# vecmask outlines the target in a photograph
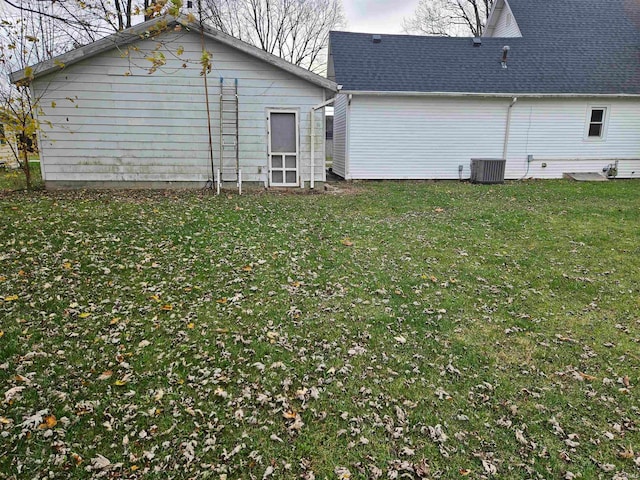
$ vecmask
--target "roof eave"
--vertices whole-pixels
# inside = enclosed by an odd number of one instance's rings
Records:
[[[640,93],[636,94],[616,93],[618,94],[590,93],[519,93],[497,92],[432,92],[410,91],[371,91],[343,89],[338,93],[342,94],[370,96],[392,96],[415,97],[474,97],[497,98],[512,98],[516,97],[521,98],[640,98]]]
[[[504,0],[498,0],[493,3],[489,16],[486,23],[485,30],[482,36],[484,37],[488,35],[485,34],[490,31],[492,34],[497,22],[497,18],[504,7]],[[496,13],[497,9],[500,13]]]
[[[279,68],[307,81],[325,89],[335,92],[337,91],[337,84],[330,80],[299,66],[293,64],[277,56],[229,35],[204,25],[202,28],[206,36],[256,58]],[[176,22],[186,28],[199,30],[201,28],[200,24],[188,21],[185,17],[179,17]]]
[[[30,78],[26,78],[27,69],[23,69],[10,74],[9,78],[12,83],[17,83],[38,78],[59,70],[64,67],[112,49],[131,43],[152,30],[156,26],[164,22],[170,26],[176,24],[188,29],[199,30],[200,25],[183,17],[162,16],[137,25],[123,31],[110,35],[90,44],[83,46],[51,59],[37,64],[31,67],[32,72]],[[332,81],[251,45],[214,29],[204,26],[203,30],[206,36],[279,68],[320,87],[333,92],[337,92],[337,84]]]
[[[67,66],[117,47],[128,44],[136,40],[159,24],[165,21],[169,26],[177,21],[174,17],[164,16],[147,21],[120,32],[115,33],[87,45],[75,49],[53,58],[31,66],[32,74],[29,80],[33,80],[59,70]],[[9,77],[12,84],[27,80],[26,72],[26,68],[11,73]]]

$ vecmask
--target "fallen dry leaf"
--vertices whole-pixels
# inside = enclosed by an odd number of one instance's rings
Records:
[[[41,429],[49,429],[55,427],[57,423],[57,418],[53,415],[48,415],[44,417],[44,419],[43,423],[39,425],[40,430]]]
[[[113,371],[111,370],[106,370],[108,371],[104,371],[101,375],[99,375],[97,379],[100,380],[106,380],[110,378],[113,374]]]

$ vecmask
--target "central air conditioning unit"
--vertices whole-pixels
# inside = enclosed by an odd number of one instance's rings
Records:
[[[487,184],[499,184],[504,183],[506,160],[504,159],[471,159],[471,175],[470,180],[472,183]]]

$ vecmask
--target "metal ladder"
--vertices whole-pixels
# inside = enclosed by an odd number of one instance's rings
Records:
[[[225,79],[221,76],[220,83],[220,163],[217,175],[217,190],[219,194],[222,183],[227,182],[236,182],[240,195],[242,192],[242,174],[239,163],[239,113],[238,80],[234,79],[233,84],[225,83]]]

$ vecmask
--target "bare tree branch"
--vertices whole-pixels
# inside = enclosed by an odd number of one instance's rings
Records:
[[[405,20],[403,26],[408,33],[416,33],[441,36],[482,36],[490,11],[495,0],[421,0],[413,16]]]
[[[321,71],[324,67],[324,56],[328,42],[329,30],[344,26],[344,18],[341,0],[205,0],[206,8],[203,14],[203,20],[219,30],[229,34],[300,66],[316,71]]]

